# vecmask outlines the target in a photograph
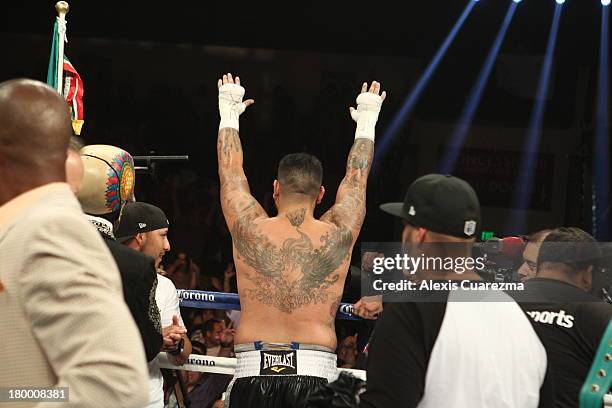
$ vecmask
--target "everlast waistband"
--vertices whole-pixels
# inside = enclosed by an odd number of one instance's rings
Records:
[[[234,379],[246,377],[265,376],[286,376],[297,375],[310,376],[324,378],[331,382],[336,380],[338,375],[336,354],[328,352],[315,350],[269,349],[271,350],[263,350],[245,351],[236,353],[236,357],[237,361]]]

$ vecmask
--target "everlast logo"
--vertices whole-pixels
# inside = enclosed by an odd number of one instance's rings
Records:
[[[260,366],[260,375],[293,375],[297,374],[297,354],[295,350],[273,350],[269,351],[261,351]]]

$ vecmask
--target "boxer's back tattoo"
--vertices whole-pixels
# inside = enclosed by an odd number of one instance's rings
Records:
[[[358,235],[365,217],[366,187],[374,151],[374,143],[367,139],[356,139],[349,153],[345,175],[339,187],[334,206],[319,219],[329,224],[328,232],[317,238],[310,237],[301,229],[308,211],[304,208],[285,214],[296,233],[281,242],[271,240],[258,226],[256,220],[268,217],[266,212],[252,196],[242,165],[243,157],[242,148],[237,130],[228,127],[219,130],[217,144],[221,202],[224,215],[232,234],[236,257],[253,269],[242,275],[253,283],[250,288],[239,289],[241,296],[269,305],[283,312],[290,313],[304,306],[318,304],[330,304],[335,311],[336,287],[332,288],[341,278],[340,266],[349,259],[352,246]]]
[[[303,306],[328,302],[332,299],[328,289],[338,281],[340,275],[337,269],[349,256],[353,241],[353,235],[348,228],[334,226],[319,239],[321,244],[317,249],[309,236],[299,229],[307,209],[302,209],[286,214],[299,237],[286,238],[281,245],[274,245],[265,234],[261,232],[254,222],[256,215],[250,212],[239,217],[232,228],[232,234],[238,257],[255,270],[246,277],[254,283],[255,288],[243,291],[249,298],[274,307],[284,312],[289,313]]]

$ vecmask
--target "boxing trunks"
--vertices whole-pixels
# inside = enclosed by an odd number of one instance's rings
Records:
[[[235,346],[236,357],[237,361],[235,374],[224,396],[224,408],[248,408],[252,407],[271,408],[302,408],[306,402],[309,394],[328,383],[336,380],[338,376],[336,355],[333,351],[323,346],[294,343],[287,344],[255,342],[256,343],[240,344]]]

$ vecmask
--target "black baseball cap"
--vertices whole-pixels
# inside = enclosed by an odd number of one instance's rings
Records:
[[[475,191],[466,181],[450,175],[430,174],[421,177],[414,181],[407,190],[403,203],[387,203],[380,206],[381,210],[406,220],[409,224],[427,229],[434,232],[461,238],[471,238],[475,236],[481,220],[479,201]]]
[[[115,232],[115,235],[118,242],[123,242],[133,237],[139,233],[147,232],[169,227],[169,222],[164,212],[159,208],[150,204],[142,202],[130,202],[125,205],[121,213],[119,224]]]

